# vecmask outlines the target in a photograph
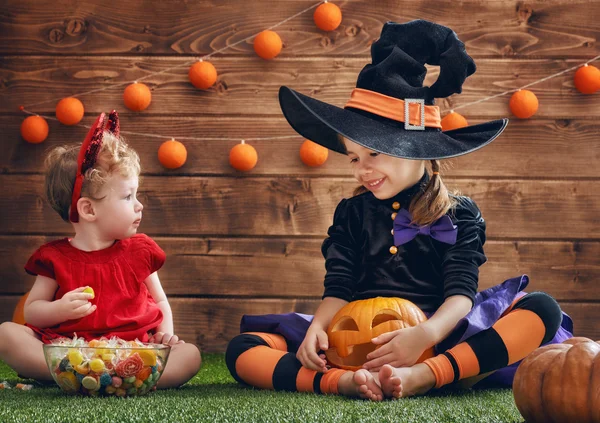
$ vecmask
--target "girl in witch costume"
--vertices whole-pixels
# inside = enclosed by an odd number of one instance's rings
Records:
[[[511,386],[518,362],[539,346],[551,342],[561,342],[572,336],[572,322],[552,297],[540,292],[524,294],[529,279],[525,274],[478,293],[478,269],[484,262],[485,222],[473,199],[448,193],[440,175],[440,159],[460,156],[481,148],[499,136],[509,121],[503,119],[445,132],[441,132],[440,113],[433,100],[461,92],[463,81],[477,69],[452,29],[421,20],[401,24],[386,22],[378,41],[371,46],[372,62],[363,68],[348,102],[343,109],[316,100],[281,86],[279,100],[286,119],[300,135],[347,156],[362,193],[340,201],[322,248],[326,269],[324,297],[314,316],[295,314],[242,317],[241,332],[229,344],[226,357],[228,368],[237,381],[261,388],[341,394],[377,400],[415,395],[467,378],[492,373],[478,384]],[[380,347],[369,354],[363,368],[355,372],[329,367],[323,352],[328,349],[327,327],[338,310],[350,301],[381,296],[406,298],[421,308],[430,319],[415,327],[389,332],[371,340]],[[430,88],[422,85],[426,72],[425,63],[441,66],[438,79]],[[433,346],[437,355],[415,365],[419,357]]]
[[[48,154],[45,184],[48,201],[64,220],[72,224],[75,234],[72,238],[64,238],[41,246],[31,257],[25,266],[25,271],[37,276],[24,307],[26,325],[5,322],[0,325],[0,358],[24,377],[52,381],[41,345],[59,337],[72,338],[76,335],[87,340],[115,336],[122,339],[171,345],[170,357],[157,387],[162,388],[176,387],[188,381],[199,370],[201,358],[197,346],[182,342],[174,333],[171,309],[157,274],[165,260],[165,253],[151,238],[137,232],[142,216],[143,206],[136,197],[140,170],[139,156],[120,138],[118,115],[114,110],[107,119],[104,113],[99,116],[82,144],[56,148]],[[90,286],[95,295],[83,291]]]

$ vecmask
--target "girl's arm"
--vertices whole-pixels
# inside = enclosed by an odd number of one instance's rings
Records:
[[[327,331],[329,324],[335,315],[344,305],[348,304],[348,301],[339,298],[333,297],[325,297],[322,301],[315,313],[311,326],[315,326],[324,331]]]
[[[56,280],[38,274],[24,306],[24,317],[26,322],[34,326],[41,328],[45,328],[54,326],[68,320],[81,318],[90,314],[96,310],[96,306],[91,304],[89,301],[93,295],[81,292],[87,287],[81,287],[67,293],[60,300],[53,300],[56,291],[58,287]]]
[[[437,344],[446,338],[455,327],[459,320],[466,316],[472,308],[472,300],[468,297],[461,295],[454,295],[447,298],[444,302],[431,318],[419,325],[423,329],[427,335],[428,342],[430,347]]]
[[[172,311],[165,293],[160,282],[157,272],[155,272],[146,278],[145,283],[151,295],[163,314],[163,319],[157,328],[156,332],[170,335],[174,335],[174,329]]]

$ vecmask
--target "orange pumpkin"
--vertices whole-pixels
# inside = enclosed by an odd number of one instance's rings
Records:
[[[126,107],[133,111],[141,111],[146,109],[150,105],[151,101],[151,92],[147,85],[140,83],[133,83],[128,86],[125,90],[123,95],[124,103]]]
[[[378,297],[369,299],[355,301],[347,304],[339,310],[333,318],[327,331],[329,343],[329,348],[325,353],[329,364],[343,369],[354,370],[359,370],[366,361],[366,356],[377,348],[370,340],[384,333],[404,328],[415,326],[427,320],[425,314],[413,303],[405,299],[397,298]],[[433,347],[423,353],[418,362],[434,356]]]
[[[305,140],[301,146],[300,151],[300,157],[303,163],[311,167],[316,167],[322,165],[327,160],[328,156],[328,149],[320,145],[309,140]]]
[[[517,117],[522,119],[526,119],[532,116],[537,112],[539,104],[538,100],[534,93],[528,90],[519,90],[512,95],[509,104],[512,113]]]
[[[172,139],[173,140],[166,141],[159,147],[158,154],[158,158],[160,162],[165,168],[170,169],[175,169],[180,167],[184,165],[187,159],[187,151],[184,145],[180,142],[176,140]]]
[[[592,94],[600,89],[600,71],[597,67],[590,65],[586,65],[582,67],[577,70],[574,76],[574,83],[577,90],[584,94]]]
[[[513,394],[518,410],[528,423],[552,422],[557,423],[600,423],[600,343],[586,338],[576,337],[559,344],[553,344],[538,348],[524,359],[517,369],[513,385]]]
[[[24,306],[29,294],[29,292],[28,292],[22,296],[19,301],[14,311],[12,319],[12,322],[19,324],[25,324],[24,311]]]
[[[336,4],[326,2],[317,7],[313,15],[314,22],[318,28],[324,31],[332,31],[336,29],[340,24],[342,20],[342,14],[340,9]]]
[[[33,144],[37,144],[42,142],[48,137],[49,129],[48,124],[45,119],[39,116],[28,116],[22,123],[20,129],[21,135],[24,140],[28,142]]]
[[[441,121],[442,131],[448,131],[461,128],[468,126],[468,122],[463,116],[458,113],[452,111],[452,112],[445,116]]]
[[[281,51],[283,45],[281,39],[277,33],[269,30],[265,30],[258,34],[255,38],[253,44],[254,49],[258,56],[264,59],[269,60],[275,58]]]
[[[201,89],[207,89],[214,85],[217,79],[217,73],[216,69],[212,63],[204,61],[199,61],[190,67],[188,74],[189,80],[196,88]]]
[[[243,141],[239,144],[238,144],[231,149],[229,157],[230,165],[237,170],[242,171],[248,171],[254,168],[258,160],[258,156],[256,151],[253,146],[247,144]]]
[[[82,103],[79,99],[72,97],[68,97],[63,99],[57,104],[55,113],[57,118],[62,124],[70,126],[78,124],[82,119],[84,115],[84,107]]]

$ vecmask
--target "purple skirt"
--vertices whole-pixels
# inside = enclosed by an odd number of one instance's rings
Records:
[[[474,335],[493,326],[498,320],[502,314],[512,303],[516,299],[525,295],[523,291],[529,283],[529,276],[523,275],[508,280],[498,285],[481,292],[477,293],[473,307],[469,313],[459,321],[448,337],[435,346],[436,354],[442,353]],[[257,332],[276,333],[282,335],[286,340],[290,352],[296,352],[303,340],[312,320],[313,316],[299,313],[287,313],[285,314],[253,315],[244,315],[241,321],[240,332]],[[520,362],[511,365],[496,371],[481,381],[477,386],[511,387],[516,370]],[[562,323],[553,339],[546,344],[560,343],[572,337],[573,323],[570,317],[563,312]],[[434,313],[426,313],[429,317]]]

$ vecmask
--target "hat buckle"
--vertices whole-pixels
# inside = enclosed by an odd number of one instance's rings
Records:
[[[404,129],[407,130],[425,130],[425,106],[424,99],[419,99],[405,98],[404,101],[404,124],[405,122]],[[410,122],[410,104],[420,104],[420,125],[412,125]]]

